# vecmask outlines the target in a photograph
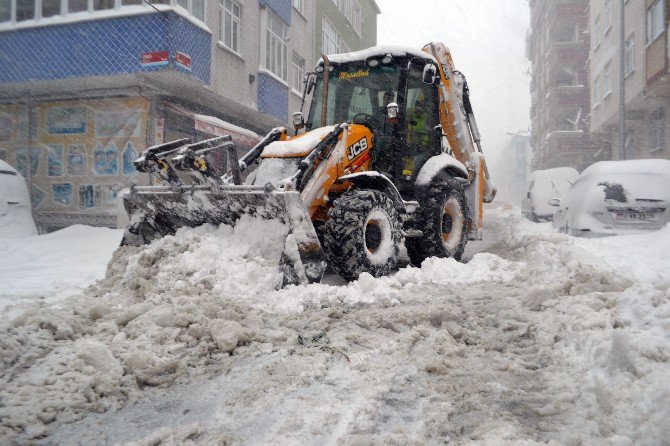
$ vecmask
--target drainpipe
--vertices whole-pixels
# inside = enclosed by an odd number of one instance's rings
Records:
[[[625,56],[625,0],[620,0],[620,74],[619,97],[619,152],[620,160],[626,160],[626,154],[625,141],[626,139],[625,114],[625,64],[624,60]]]

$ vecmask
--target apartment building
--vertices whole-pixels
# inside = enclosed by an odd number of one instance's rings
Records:
[[[381,12],[375,0],[323,0],[316,2],[316,16],[314,22],[317,28],[315,44],[315,53],[318,57],[322,54],[329,54],[353,51],[377,45],[377,16]]]
[[[531,18],[531,28],[527,38],[527,56],[532,63],[531,98],[531,145],[533,152],[533,170],[567,166],[580,170],[598,160],[610,158],[605,145],[592,141],[589,132],[589,122],[591,109],[589,87],[589,55],[590,41],[588,29],[588,0],[530,0]]]
[[[622,73],[620,67],[621,8],[619,0],[592,0],[589,15],[592,38],[590,52],[591,65],[590,80],[592,101],[591,122],[591,136],[606,141],[611,147],[612,159],[670,158],[670,129],[667,118],[670,114],[670,82],[668,78],[668,55],[670,51],[668,36],[669,1],[665,0],[650,0],[624,1],[624,65]],[[625,118],[624,151],[620,149],[619,119],[621,74],[624,78],[625,104]]]
[[[376,42],[359,38],[347,41],[349,28],[360,29],[360,36],[376,37],[376,4],[371,0],[348,0],[333,10],[321,11],[316,24],[317,2],[305,0],[83,0],[5,0],[0,3],[0,123],[0,158],[15,166],[26,177],[30,187],[35,218],[41,231],[49,231],[77,223],[114,227],[117,191],[132,184],[146,184],[151,180],[134,170],[132,162],[145,147],[183,137],[198,140],[231,133],[241,152],[254,145],[272,126],[288,125],[291,112],[299,109],[303,75],[315,65],[324,19],[335,24],[351,50]],[[225,169],[225,156],[213,160],[219,169]],[[365,18],[370,4],[374,5],[374,17]],[[353,9],[358,15],[348,15],[352,4],[361,6]],[[364,29],[366,24],[375,29],[374,35]]]

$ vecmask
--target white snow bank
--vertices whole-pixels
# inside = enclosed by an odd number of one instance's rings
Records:
[[[661,444],[669,437],[670,397],[670,276],[652,261],[632,258],[637,251],[661,260],[670,247],[667,228],[655,234],[655,245],[640,236],[581,241],[552,231],[551,226],[504,218],[488,233],[502,238],[464,265],[449,259],[428,259],[421,268],[404,268],[391,277],[375,279],[367,274],[345,286],[314,285],[275,290],[281,279],[275,269],[286,229],[278,223],[245,218],[235,227],[185,229],[145,247],[124,247],[116,252],[105,280],[57,306],[36,305],[10,322],[0,320],[0,437],[11,443],[61,443],[72,441],[95,444],[140,440],[137,444],[165,442],[208,444],[222,438],[234,444],[445,444],[546,444],[626,444]]]
[[[37,297],[44,298],[50,303],[80,291],[104,275],[107,264],[113,252],[119,245],[123,231],[79,225],[75,225],[52,233],[19,239],[0,239],[0,315],[10,310],[12,305]]]
[[[234,300],[254,308],[275,313],[292,313],[304,311],[305,308],[339,302],[350,304],[384,302],[394,303],[404,288],[433,284],[465,284],[486,281],[509,281],[525,264],[518,262],[510,262],[492,254],[477,254],[467,265],[451,259],[429,258],[421,268],[405,267],[392,277],[375,278],[365,273],[357,280],[343,287],[320,284],[305,286],[292,286],[280,291],[282,277],[277,268],[288,229],[279,222],[252,218],[245,215],[234,228],[223,225],[218,228],[206,225],[199,228],[181,228],[175,236],[157,240],[141,251],[128,257],[127,267],[118,276],[119,283],[134,284],[142,277],[142,294],[155,293],[162,295],[170,291],[176,291],[185,296],[197,294],[203,286],[221,297]],[[145,268],[150,258],[151,270]]]
[[[574,402],[574,413],[584,419],[582,438],[596,439],[604,444],[661,444],[670,432],[665,420],[670,419],[670,340],[670,269],[666,260],[670,247],[670,226],[649,234],[617,236],[606,239],[580,239],[554,233],[549,224],[536,224],[522,221],[508,226],[505,237],[508,248],[516,255],[522,255],[529,266],[528,277],[516,276],[529,288],[523,297],[524,305],[532,311],[540,312],[538,331],[544,342],[552,344],[555,352],[563,357],[575,381],[571,386],[580,390],[582,396]]]
[[[598,239],[587,239],[579,238],[574,240],[575,245],[589,252],[593,262],[598,264],[634,281],[639,284],[648,284],[652,286],[661,285],[670,278],[670,223],[663,228],[657,231],[641,234],[624,235]],[[670,287],[670,282],[666,285]]]

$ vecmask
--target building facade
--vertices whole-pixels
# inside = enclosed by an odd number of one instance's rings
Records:
[[[29,183],[36,222],[43,233],[77,223],[114,227],[116,220],[116,194],[132,184],[148,184],[151,179],[135,171],[132,161],[148,146],[186,136],[194,141],[231,133],[241,152],[252,146],[272,127],[288,124],[292,112],[299,110],[304,73],[312,69],[317,58],[314,50],[321,35],[322,16],[316,25],[316,2],[305,0],[151,0],[151,5],[141,0],[6,0],[0,3],[0,142],[0,158],[17,167]],[[226,159],[221,154],[213,161],[220,170],[226,169]],[[352,49],[360,49],[363,39],[349,41]]]
[[[591,69],[590,73],[592,104],[591,132],[594,137],[606,141],[611,147],[612,159],[670,158],[670,136],[667,117],[670,113],[670,82],[668,78],[668,56],[670,49],[668,34],[669,2],[665,0],[625,1],[624,6],[624,57],[623,74],[620,67],[621,8],[619,0],[591,0],[590,23],[592,38],[590,51]],[[624,150],[620,149],[620,90],[622,76],[624,81],[625,103],[625,119]]]
[[[316,2],[316,14],[314,22],[316,26],[314,48],[317,60],[322,54],[330,54],[354,51],[377,45],[377,16],[381,12],[375,0],[323,0]]]
[[[590,40],[588,29],[588,0],[530,0],[531,18],[531,28],[527,38],[527,56],[532,63],[531,98],[531,145],[533,152],[533,170],[567,166],[581,170],[596,161],[609,158],[607,146],[591,139],[590,134],[589,52]]]

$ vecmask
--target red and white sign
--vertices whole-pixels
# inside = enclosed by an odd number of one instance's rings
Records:
[[[154,52],[150,52],[142,53],[141,58],[141,63],[143,67],[163,66],[168,64],[169,55],[168,51],[158,51]]]
[[[175,61],[178,66],[189,71],[191,71],[191,57],[188,55],[184,53],[180,52],[176,52],[175,55]]]

